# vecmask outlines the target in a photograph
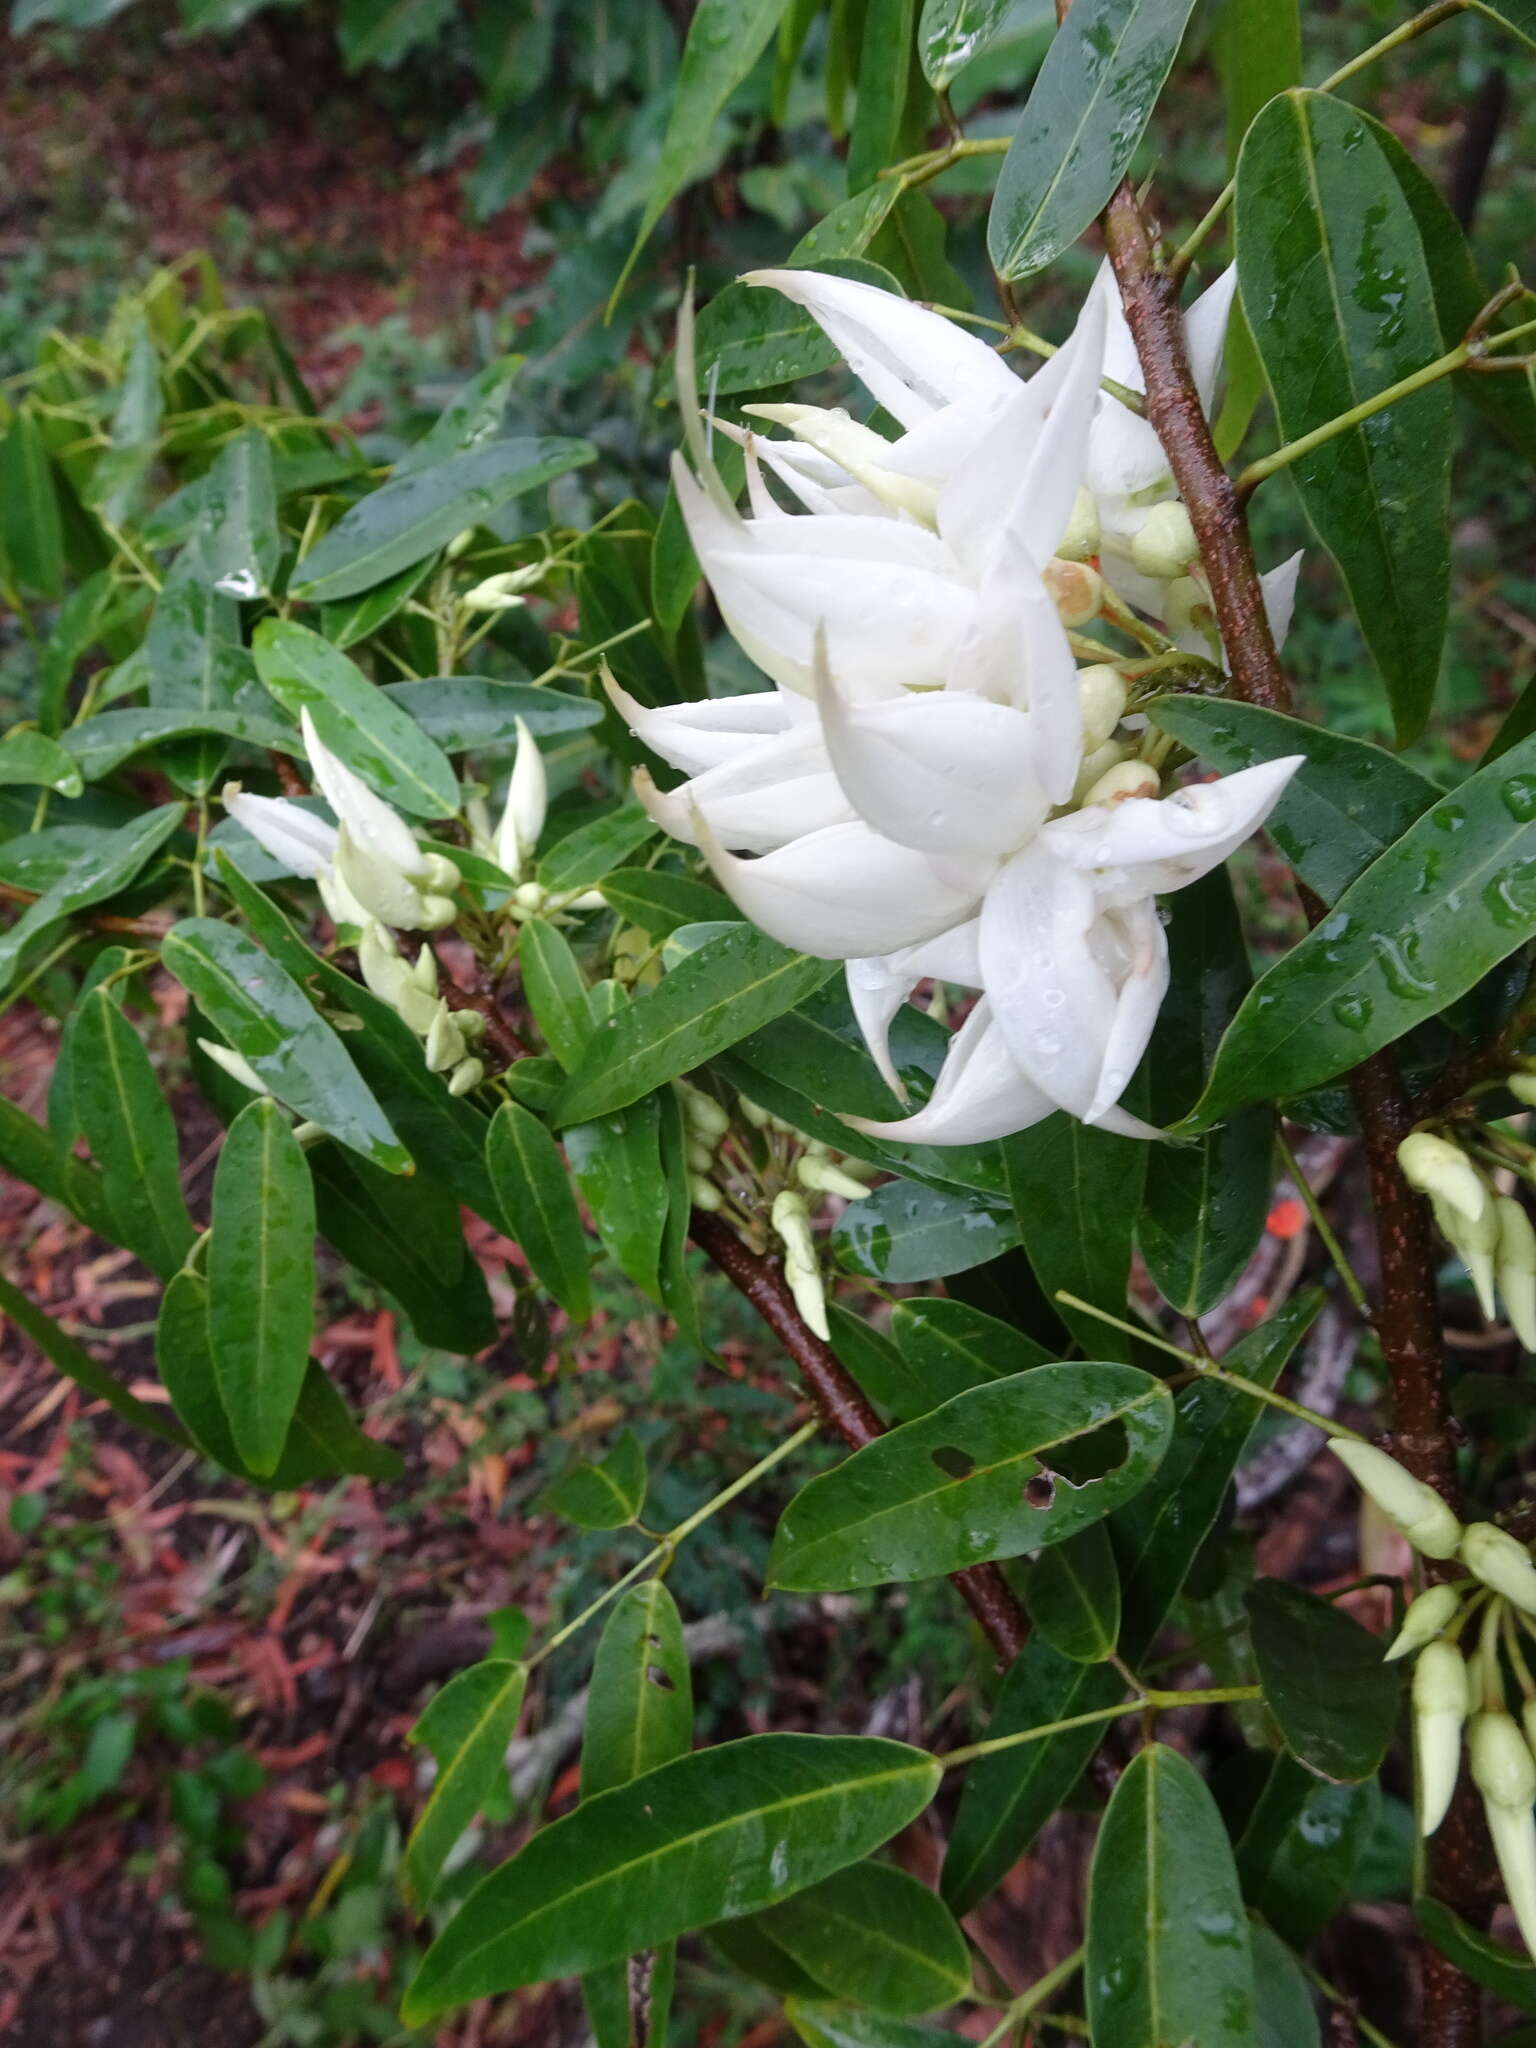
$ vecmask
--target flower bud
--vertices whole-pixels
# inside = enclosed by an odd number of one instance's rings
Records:
[[[197,1042],[202,1051],[234,1080],[254,1093],[260,1095],[270,1095],[272,1091],[247,1060],[234,1049],[207,1039],[199,1038]]]
[[[459,888],[462,882],[461,872],[452,860],[446,856],[435,852],[427,852],[423,858],[423,870],[420,879],[424,891],[435,894],[451,894]]]
[[[1199,545],[1187,509],[1180,501],[1167,501],[1150,509],[1132,541],[1131,550],[1133,564],[1143,575],[1160,580],[1170,581],[1183,575],[1199,557]]]
[[[417,919],[418,927],[425,932],[448,928],[457,921],[458,907],[450,897],[437,894],[428,894],[422,897]]]
[[[1101,541],[1101,525],[1097,502],[1092,493],[1079,485],[1067,526],[1055,550],[1056,556],[1069,561],[1086,560],[1099,552]]]
[[[465,611],[484,613],[500,612],[525,606],[527,599],[519,594],[542,573],[542,565],[534,567],[500,572],[484,579],[462,595],[459,601]]]
[[[681,1096],[685,1124],[690,1131],[701,1137],[717,1142],[725,1136],[730,1127],[730,1117],[724,1107],[713,1097],[685,1082],[678,1083]]]
[[[448,1082],[448,1091],[452,1096],[460,1097],[468,1093],[483,1080],[485,1072],[484,1062],[475,1057],[469,1057],[459,1062],[451,1071]]]
[[[1384,1656],[1384,1661],[1394,1661],[1419,1651],[1439,1636],[1460,1609],[1460,1592],[1453,1585],[1436,1585],[1423,1592],[1408,1605],[1401,1628]]]
[[[1110,663],[1097,663],[1081,669],[1076,673],[1082,720],[1084,753],[1090,753],[1110,739],[1125,711],[1128,693],[1125,681],[1119,670]]]
[[[438,962],[435,954],[430,946],[424,944],[408,971],[412,983],[419,989],[430,995],[436,996],[439,985]]]
[[[1420,1553],[1440,1560],[1453,1556],[1462,1540],[1462,1528],[1452,1511],[1435,1490],[1406,1471],[1396,1460],[1374,1446],[1352,1439],[1337,1437],[1328,1439],[1328,1446],[1350,1471],[1362,1489]]]
[[[338,834],[334,866],[336,875],[364,911],[382,923],[404,929],[419,928],[424,898],[412,879],[385,858],[355,842],[347,826],[343,825]]]
[[[442,1071],[462,1060],[466,1054],[465,1041],[445,1000],[440,1000],[425,1037],[425,1060],[429,1071],[436,1072]]]
[[[478,1011],[470,1010],[460,1010],[456,1015],[456,1020],[460,1033],[469,1045],[478,1045],[484,1039],[488,1027],[486,1017]]]
[[[1108,770],[1126,758],[1127,749],[1119,740],[1112,738],[1083,756],[1074,788],[1072,800],[1074,804],[1081,805],[1089,791]]]
[[[1177,636],[1193,632],[1198,633],[1214,645],[1217,641],[1215,617],[1208,592],[1201,582],[1190,576],[1180,576],[1168,584],[1163,603],[1164,621],[1170,633]]]
[[[1479,1522],[1468,1526],[1462,1535],[1459,1552],[1462,1561],[1475,1576],[1526,1614],[1536,1615],[1536,1569],[1525,1547],[1510,1533],[1489,1522]]]
[[[1458,1210],[1437,1196],[1431,1196],[1431,1207],[1442,1235],[1463,1260],[1473,1284],[1482,1314],[1491,1321],[1496,1313],[1495,1286],[1495,1259],[1500,1240],[1500,1221],[1495,1201],[1490,1199],[1478,1221],[1471,1222]]]
[[[1510,1073],[1507,1079],[1507,1086],[1516,1099],[1526,1106],[1536,1106],[1536,1072],[1522,1072]]]
[[[462,530],[449,541],[445,550],[446,559],[451,562],[461,557],[473,542],[475,529],[471,527]]]
[[[590,888],[583,891],[567,900],[565,908],[582,913],[609,908],[606,897],[599,888]]]
[[[373,993],[392,1007],[397,1007],[400,991],[412,981],[411,970],[402,959],[392,935],[378,921],[370,919],[363,926],[357,947],[359,967],[365,984]]]
[[[547,780],[543,756],[524,719],[520,717],[515,722],[517,745],[505,808],[498,833],[497,860],[504,871],[515,880],[520,878],[542,832],[547,808]]]
[[[1134,798],[1156,798],[1162,783],[1157,770],[1147,763],[1139,761],[1122,761],[1104,772],[1081,799],[1084,806],[1116,803]]]
[[[1099,614],[1103,601],[1103,585],[1099,572],[1087,564],[1054,558],[1046,564],[1043,579],[1063,625],[1069,629],[1085,625]]]
[[[803,1186],[816,1193],[837,1195],[849,1200],[866,1199],[871,1190],[830,1162],[813,1156],[804,1156],[796,1164],[796,1175]]]
[[[1494,1804],[1513,1810],[1529,1808],[1536,1799],[1536,1761],[1521,1731],[1511,1715],[1502,1711],[1484,1711],[1473,1716],[1468,1729],[1468,1750],[1473,1777],[1484,1797]]]
[[[1508,1318],[1524,1350],[1536,1351],[1536,1232],[1523,1205],[1513,1196],[1498,1196],[1495,1203],[1499,1226],[1499,1242],[1495,1256],[1497,1285]]]
[[[1481,1174],[1458,1146],[1421,1129],[1413,1132],[1399,1144],[1397,1155],[1399,1167],[1410,1186],[1445,1203],[1475,1225],[1482,1217],[1489,1200],[1489,1190]]]
[[[775,1197],[770,1215],[771,1227],[784,1243],[791,1262],[812,1269],[816,1266],[816,1255],[807,1206],[803,1197],[791,1190],[785,1189]]]
[[[759,1105],[743,1096],[737,1100],[742,1115],[753,1128],[761,1130],[767,1127],[771,1121],[771,1114]]]
[[[723,1205],[722,1193],[713,1182],[696,1173],[689,1175],[689,1189],[691,1204],[707,1213],[718,1211]]]
[[[830,1341],[830,1330],[826,1312],[825,1293],[819,1270],[814,1267],[803,1267],[792,1261],[786,1263],[786,1276],[797,1307],[804,1321],[823,1342]]]
[[[547,892],[541,883],[530,881],[519,886],[514,893],[514,900],[520,909],[529,914],[536,915],[544,906],[547,899]]]
[[[685,1157],[687,1165],[693,1170],[701,1174],[706,1174],[712,1171],[714,1163],[714,1149],[709,1143],[696,1136],[689,1136],[685,1143]]]
[[[1438,1639],[1426,1645],[1415,1666],[1412,1693],[1414,1738],[1421,1830],[1425,1837],[1432,1835],[1443,1820],[1454,1793],[1460,1766],[1461,1732],[1467,1709],[1467,1678],[1465,1662],[1457,1647]]]

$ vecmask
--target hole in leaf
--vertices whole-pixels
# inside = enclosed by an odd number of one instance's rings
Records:
[[[656,1633],[647,1633],[645,1640],[648,1645],[659,1650],[663,1647],[661,1638]]]
[[[937,1446],[931,1453],[932,1462],[948,1476],[957,1480],[967,1478],[976,1470],[976,1460],[959,1446]]]
[[[675,1683],[668,1673],[656,1666],[652,1665],[647,1667],[645,1675],[648,1682],[663,1690],[670,1691],[675,1690]]]
[[[1052,1506],[1055,1495],[1055,1478],[1049,1471],[1042,1469],[1029,1478],[1022,1489],[1023,1503],[1033,1509],[1044,1510]]]
[[[1080,1486],[1102,1478],[1124,1464],[1129,1454],[1129,1439],[1123,1420],[1115,1419],[1067,1443],[1055,1446],[1051,1455],[1057,1475],[1071,1485]]]

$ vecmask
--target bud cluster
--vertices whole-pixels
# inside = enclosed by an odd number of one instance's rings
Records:
[[[374,920],[364,927],[357,949],[360,970],[368,988],[390,1006],[424,1043],[424,1056],[429,1072],[447,1072],[450,1095],[464,1095],[484,1080],[485,1066],[474,1050],[485,1036],[485,1019],[473,1010],[452,1011],[439,991],[438,963],[430,946],[424,945],[414,962],[404,960],[392,932]]]
[[[1492,1321],[1501,1298],[1508,1319],[1524,1349],[1536,1351],[1536,1232],[1522,1203],[1514,1196],[1496,1192],[1477,1163],[1456,1142],[1425,1130],[1415,1130],[1398,1147],[1398,1162],[1408,1183],[1429,1198],[1440,1232],[1465,1263],[1484,1316]]]

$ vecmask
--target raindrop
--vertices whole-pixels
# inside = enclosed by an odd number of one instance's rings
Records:
[[[1501,798],[1511,815],[1520,822],[1528,822],[1536,818],[1536,776],[1519,775],[1509,778],[1501,787]]]
[[[1331,1005],[1332,1014],[1338,1023],[1351,1030],[1360,1031],[1367,1027],[1371,1018],[1373,1006],[1369,998],[1361,994],[1353,993],[1338,997]]]

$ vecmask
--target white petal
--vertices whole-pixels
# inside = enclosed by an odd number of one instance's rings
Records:
[[[1295,596],[1303,552],[1298,550],[1292,557],[1260,576],[1261,591],[1266,615],[1276,647],[1280,649],[1288,636],[1294,609]]]
[[[772,496],[763,478],[758,453],[758,441],[756,435],[748,434],[744,443],[745,459],[745,475],[749,503],[754,520],[764,521],[791,516]]]
[[[1084,1121],[1098,1124],[1118,1101],[1146,1051],[1170,979],[1166,936],[1151,897],[1127,908],[1120,917],[1129,956],[1104,1052],[1099,1082]]]
[[[787,725],[786,700],[779,690],[754,691],[727,698],[706,699],[648,708],[626,691],[606,669],[603,678],[608,697],[631,731],[657,755],[688,774],[697,774],[756,750],[764,738],[782,733]]]
[[[1143,375],[1134,339],[1124,314],[1123,304],[1110,261],[1106,258],[1101,261],[1088,294],[1089,299],[1097,298],[1103,307],[1105,316],[1105,337],[1102,375],[1136,392],[1144,391]]]
[[[980,921],[980,955],[986,991],[1015,1062],[1052,1101],[1080,1117],[1086,1114],[1097,1092],[1117,996],[1113,981],[1087,943],[1099,911],[1090,879],[1058,861],[1039,839],[1007,863],[987,890]]]
[[[1262,763],[1210,782],[1190,784],[1161,799],[1131,798],[1112,804],[1091,806],[1043,826],[1039,841],[1058,859],[1080,873],[1095,875],[1102,903],[1128,902],[1149,894],[1166,893],[1199,879],[1231,854],[1263,822],[1305,757],[1297,755]]]
[[[976,1144],[1012,1134],[1046,1118],[1056,1105],[1018,1069],[987,999],[982,997],[952,1040],[932,1096],[925,1106],[906,1119],[883,1122],[846,1116],[842,1120],[861,1132],[899,1142],[944,1145]]]
[[[893,1092],[904,1102],[907,1092],[888,1050],[891,1021],[919,983],[928,978],[979,988],[978,920],[972,919],[920,944],[886,955],[848,960],[845,977],[851,1006],[874,1062]]]
[[[943,871],[925,855],[885,840],[861,823],[840,824],[805,836],[756,860],[742,860],[722,849],[703,819],[696,821],[697,840],[722,887],[748,918],[781,943],[819,958],[844,959],[892,952],[932,936],[973,915],[985,881],[984,871],[967,873],[960,862]]]
[[[369,915],[386,925],[413,930],[421,923],[424,898],[414,885],[393,863],[378,858],[365,846],[355,843],[348,827],[343,824],[338,839],[335,868],[336,880]]]
[[[1032,384],[1014,378],[1012,392],[985,410],[972,410],[967,418],[954,418],[957,408],[936,417],[930,426],[944,428],[950,467],[937,502],[937,530],[959,558],[982,573],[1020,490],[1020,485],[1045,426],[1045,409]]]
[[[776,269],[746,273],[745,283],[775,288],[811,313],[843,358],[881,406],[905,426],[913,426],[934,410],[968,396],[1001,388],[1014,374],[990,346],[940,315],[877,287],[808,269]]]
[[[314,777],[340,824],[346,828],[357,849],[406,876],[422,875],[426,862],[404,820],[324,744],[315,728],[307,705],[301,712],[301,732]]]
[[[971,625],[949,671],[948,690],[973,693],[1028,712],[1031,727],[1034,777],[1052,804],[1067,802],[1076,781],[1082,752],[1081,707],[1071,646],[1054,603],[1021,539],[1006,532],[993,564],[976,597]]]
[[[751,438],[760,460],[810,512],[823,515],[833,513],[890,516],[889,510],[868,492],[850,482],[842,467],[801,444],[750,433],[732,421],[717,418],[713,422],[715,429],[744,448]]]
[[[660,791],[643,768],[633,778],[634,792],[656,824],[683,843],[696,844],[696,819],[702,816],[712,836],[728,849],[758,853],[770,852],[807,833],[854,820],[854,810],[830,766],[819,733],[812,729],[761,741],[752,754],[710,770],[666,792]]]
[[[1184,318],[1186,346],[1191,368],[1203,409],[1210,413],[1220,375],[1237,279],[1235,265],[1229,265],[1189,308]]]
[[[1098,407],[1105,335],[1105,307],[1102,297],[1091,296],[1070,339],[1031,381],[1030,388],[1050,402],[1046,421],[1018,483],[1008,522],[1042,570],[1056,551],[1071,517],[1086,465],[1089,438]]]
[[[235,818],[270,855],[295,874],[314,881],[329,875],[334,862],[337,834],[336,827],[294,803],[239,791],[237,785],[229,784],[222,799],[226,812]]]

